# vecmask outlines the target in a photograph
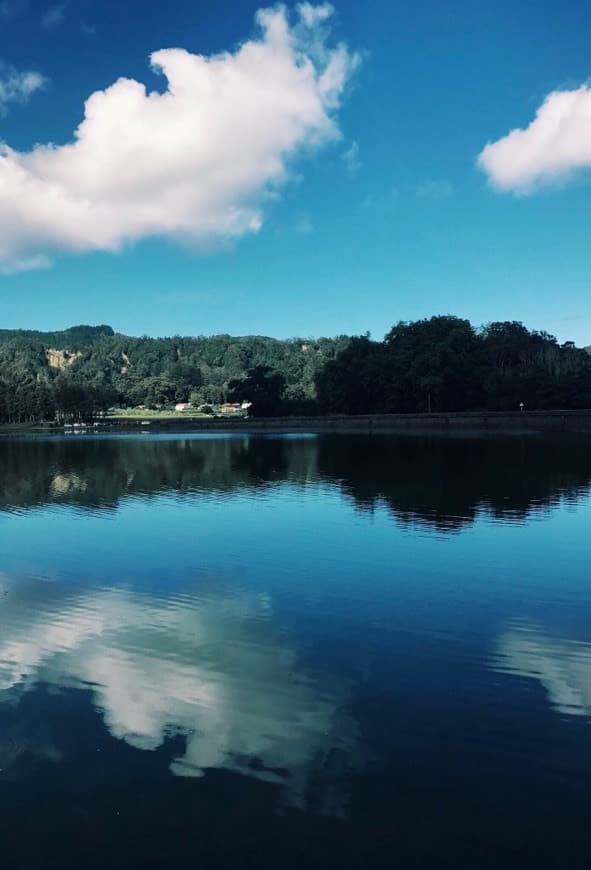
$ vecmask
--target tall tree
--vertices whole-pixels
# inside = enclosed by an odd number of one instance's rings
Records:
[[[385,337],[385,364],[387,371],[386,405],[390,411],[459,411],[478,406],[481,400],[480,371],[480,341],[469,321],[451,316],[437,316],[409,323],[399,321]]]
[[[354,337],[347,347],[342,350],[334,360],[329,361],[316,377],[316,386],[318,409],[320,413],[361,414],[383,411],[385,407],[385,397],[387,389],[387,374],[383,345],[371,341],[368,336]]]
[[[231,380],[228,386],[228,395],[231,401],[236,402],[248,401],[252,403],[250,412],[255,416],[262,417],[274,416],[282,412],[282,401],[286,386],[286,381],[283,375],[275,371],[270,366],[260,365],[249,370],[244,378]]]

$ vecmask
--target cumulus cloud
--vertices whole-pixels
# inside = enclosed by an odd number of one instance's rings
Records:
[[[478,165],[487,175],[492,185],[501,191],[528,194],[542,186],[566,181],[576,172],[591,167],[591,87],[583,86],[574,90],[557,90],[548,95],[538,110],[534,119],[526,129],[515,129],[498,141],[487,144],[478,157]]]
[[[304,150],[317,148],[340,137],[336,115],[348,80],[359,59],[343,45],[328,46],[325,24],[329,7],[302,6],[294,23],[283,6],[258,11],[256,18],[260,33],[233,52],[205,58],[174,47],[151,54],[151,66],[167,78],[165,93],[147,92],[143,83],[123,77],[103,91],[95,92],[86,100],[84,118],[68,145],[39,145],[27,153],[0,145],[0,263],[8,264],[57,251],[118,251],[126,243],[153,236],[174,238],[196,245],[237,238],[261,228],[264,203],[289,176],[290,162]]]
[[[317,758],[333,753],[354,759],[357,744],[356,727],[347,710],[349,699],[347,688],[335,678],[307,674],[299,669],[295,649],[273,629],[271,603],[267,595],[232,594],[219,588],[164,599],[126,590],[75,591],[48,584],[14,584],[4,577],[0,606],[3,629],[0,641],[0,701],[33,689],[40,681],[58,688],[76,686],[92,687],[96,703],[112,736],[140,750],[155,750],[173,733],[185,736],[185,747],[170,764],[173,775],[200,777],[208,768],[223,768],[277,783],[285,789],[285,800],[293,806],[304,803]],[[332,800],[326,811],[337,811],[340,803]]]
[[[4,116],[11,104],[25,104],[34,93],[42,88],[46,82],[45,78],[37,71],[19,71],[11,67],[7,67],[0,64],[0,116]]]

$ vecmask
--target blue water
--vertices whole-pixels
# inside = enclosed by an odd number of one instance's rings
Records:
[[[584,867],[589,863],[588,807],[591,799],[591,588],[589,566],[591,515],[591,441],[514,436],[505,438],[432,438],[348,435],[271,437],[185,435],[3,439],[0,443],[0,823],[8,867]]]

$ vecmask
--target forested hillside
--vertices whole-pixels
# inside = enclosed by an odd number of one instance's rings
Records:
[[[480,410],[533,409],[591,407],[591,354],[569,342],[562,345],[546,332],[530,331],[519,322],[498,322],[476,329],[466,320],[447,315],[413,322],[395,324],[382,342],[372,341],[368,336],[281,340],[261,336],[235,337],[224,335],[209,337],[136,338],[115,333],[110,326],[77,326],[59,333],[0,330],[0,423],[89,418],[110,406],[170,408],[177,402],[217,405],[225,401],[250,400],[255,415],[327,413],[343,414]]]
[[[314,384],[319,371],[347,345],[349,338],[279,340],[262,336],[234,337],[227,335],[208,337],[137,338],[115,333],[110,326],[78,326],[59,332],[0,330],[0,420],[17,422],[75,415],[83,417],[110,406],[168,406],[178,402],[219,404],[228,398],[228,384],[258,366],[266,366],[283,376],[285,384],[284,395],[296,405],[310,400],[314,395]]]

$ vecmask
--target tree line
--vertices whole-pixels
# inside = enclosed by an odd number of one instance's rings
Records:
[[[110,326],[80,326],[57,333],[0,330],[0,422],[89,419],[112,406],[166,408],[180,402],[215,405],[227,401],[251,401],[254,415],[395,413],[482,410],[534,409],[591,407],[591,354],[569,342],[562,345],[546,332],[530,331],[520,322],[494,322],[476,330],[468,320],[450,316],[396,323],[381,343],[367,336],[280,340],[257,336],[234,338],[225,335],[209,337],[135,338],[115,333]]]
[[[572,342],[561,344],[548,333],[528,330],[521,322],[494,322],[476,330],[468,320],[450,316],[437,316],[413,322],[399,322],[389,331],[383,342],[371,341],[368,336],[352,338],[347,347],[323,367],[316,380],[317,403],[324,413],[355,414],[389,412],[438,412],[518,409],[523,405],[527,409],[561,409],[591,408],[591,356],[587,350],[576,348]]]

